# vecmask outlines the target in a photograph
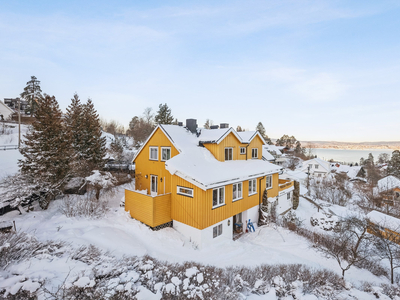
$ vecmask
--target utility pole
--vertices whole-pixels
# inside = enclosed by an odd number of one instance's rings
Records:
[[[21,113],[20,98],[18,98],[18,121],[19,125],[18,134],[18,148],[20,148],[21,134]]]

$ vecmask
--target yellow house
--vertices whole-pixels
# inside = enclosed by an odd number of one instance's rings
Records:
[[[188,119],[186,127],[175,125],[158,125],[136,154],[133,160],[136,166],[135,191],[125,190],[125,210],[130,212],[131,216],[153,228],[162,228],[166,226],[172,226],[200,248],[222,239],[232,239],[234,234],[245,231],[248,223],[257,224],[259,209],[263,194],[267,188],[268,200],[287,203],[287,207],[291,207],[293,181],[278,179],[281,167],[262,160],[262,146],[266,143],[258,132],[236,132],[233,128],[211,129],[197,129],[196,120]]]

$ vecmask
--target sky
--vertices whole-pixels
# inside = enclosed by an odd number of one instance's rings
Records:
[[[271,138],[280,138],[283,134],[294,135],[298,140],[359,142],[366,141],[400,141],[400,1],[327,1],[323,0],[263,1],[0,1],[0,99],[19,96],[31,76],[36,76],[41,82],[42,91],[55,96],[64,112],[76,91],[83,102],[91,97],[100,116],[108,120],[115,120],[127,127],[132,117],[142,115],[146,107],[151,107],[155,113],[161,103],[167,103],[174,117],[183,122],[188,118],[195,118],[201,127],[210,118],[215,124],[226,123],[235,128],[239,125],[248,130],[254,130],[260,121]]]

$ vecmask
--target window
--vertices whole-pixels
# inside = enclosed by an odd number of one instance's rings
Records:
[[[216,237],[221,235],[222,233],[222,224],[220,224],[214,227],[213,228],[213,238],[217,238]]]
[[[233,148],[225,148],[225,161],[233,160]]]
[[[308,168],[311,169],[312,169],[312,164],[308,164]]]
[[[318,177],[322,177],[322,174],[320,173],[319,172]]]
[[[158,160],[158,147],[150,147],[150,160]]]
[[[253,148],[252,151],[252,158],[258,158],[258,148]]]
[[[266,178],[266,187],[267,189],[272,188],[272,175],[267,175]]]
[[[193,189],[189,188],[183,187],[178,186],[177,189],[177,194],[184,195],[184,196],[193,197]]]
[[[246,148],[244,147],[240,147],[240,152],[241,156],[242,154],[246,154]]]
[[[399,192],[395,192],[395,197],[398,198],[400,197],[400,193]]]
[[[152,175],[150,176],[151,184],[151,192],[154,193],[154,192],[157,193],[158,187],[157,189],[158,183],[157,181],[158,177],[154,175]]]
[[[213,208],[223,205],[225,202],[224,191],[224,187],[220,187],[213,190]]]
[[[238,200],[242,198],[242,183],[235,183],[237,184],[233,184],[233,201]]]
[[[257,179],[251,179],[253,180],[249,180],[249,196],[257,193]]]
[[[288,194],[287,192],[287,199],[290,200],[291,196],[291,195],[290,191]]]
[[[318,169],[319,165],[317,164],[315,164],[315,169]]]
[[[171,157],[171,148],[169,147],[161,147],[161,161],[166,161],[170,159]]]

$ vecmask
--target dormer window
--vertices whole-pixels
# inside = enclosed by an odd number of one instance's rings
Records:
[[[233,160],[233,148],[229,147],[230,148],[225,148],[225,161]]]
[[[258,157],[258,148],[253,148],[252,151],[252,159],[257,159]]]

